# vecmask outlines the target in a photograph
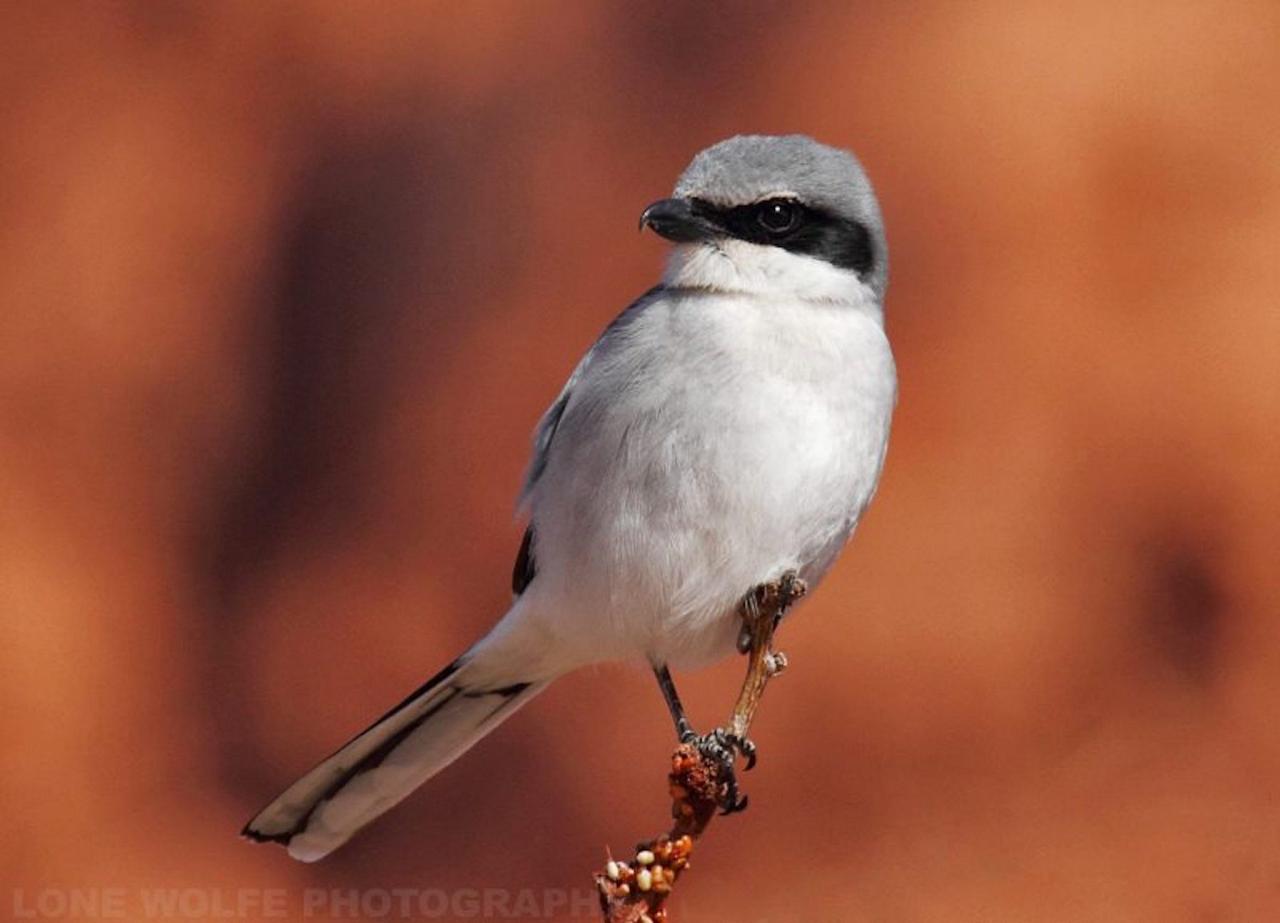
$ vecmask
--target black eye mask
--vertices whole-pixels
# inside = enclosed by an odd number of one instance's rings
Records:
[[[696,216],[728,236],[752,243],[770,245],[821,259],[839,268],[851,270],[864,277],[875,267],[877,256],[872,236],[866,226],[855,220],[838,217],[790,198],[774,198],[748,205],[725,208],[698,198],[690,201]]]

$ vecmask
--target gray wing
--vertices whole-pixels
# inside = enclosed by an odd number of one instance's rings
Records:
[[[549,450],[557,428],[571,398],[573,388],[590,356],[589,352],[571,375],[558,397],[544,414],[535,430],[533,452],[520,495],[520,506],[525,505],[533,488],[545,469],[549,456]],[[532,548],[535,541],[534,525],[531,521],[525,531],[512,572],[512,592],[518,597],[534,579],[537,569]]]
[[[574,370],[556,399],[542,417],[535,430],[532,456],[519,497],[519,506],[525,507],[534,487],[546,469],[550,455],[550,450],[558,427],[573,399],[575,386],[580,382],[594,355],[609,338],[624,329],[637,312],[663,290],[663,286],[656,286],[636,300],[610,323]],[[513,570],[512,587],[515,594],[520,595],[536,575],[535,546],[535,522],[530,522],[522,541]]]
[[[571,375],[559,395],[548,410],[543,415],[536,428],[533,441],[533,451],[520,496],[521,506],[526,502],[532,489],[545,470],[549,456],[550,448],[556,431],[572,396],[573,390],[590,358],[591,354],[589,351]]]
[[[664,290],[664,286],[655,286],[630,305],[610,323],[573,371],[559,395],[541,419],[535,431],[532,456],[520,495],[519,503],[522,507],[527,501],[533,488],[545,470],[556,431],[567,409],[573,400],[575,387],[581,380],[592,359],[610,338],[622,331],[643,307]]]

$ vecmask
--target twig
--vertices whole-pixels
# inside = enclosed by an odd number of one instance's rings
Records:
[[[748,656],[748,668],[731,720],[731,732],[738,738],[744,740],[769,680],[781,673],[787,666],[787,656],[772,649],[773,637],[782,615],[807,592],[807,586],[792,571],[777,580],[757,587],[743,602],[740,609],[744,624],[739,640],[739,649]]]
[[[688,869],[694,842],[700,837],[723,804],[730,767],[701,753],[693,744],[681,744],[673,754],[668,786],[672,797],[673,824],[668,833],[639,845],[630,861],[616,861],[611,855],[603,871],[594,874],[605,923],[668,923],[666,901],[680,875]],[[748,656],[747,671],[727,731],[747,746],[748,768],[754,761],[754,750],[745,737],[769,681],[786,667],[786,657],[772,649],[773,635],[784,612],[806,592],[805,584],[790,572],[778,580],[760,586],[747,595],[738,609],[744,623],[738,648]]]

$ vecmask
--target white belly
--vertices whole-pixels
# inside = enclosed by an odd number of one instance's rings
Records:
[[[882,462],[895,389],[891,355],[878,322],[850,308],[702,295],[650,306],[593,358],[561,420],[544,475],[531,498],[537,541],[536,607],[554,615],[554,630],[598,659],[602,651],[684,665],[730,653],[737,630],[735,605],[752,587],[793,568],[815,586],[846,539],[874,490]]]

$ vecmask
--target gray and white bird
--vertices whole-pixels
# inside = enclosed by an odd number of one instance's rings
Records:
[[[328,854],[466,751],[559,676],[587,664],[642,658],[652,666],[677,717],[680,711],[667,667],[692,668],[734,653],[741,624],[737,605],[751,589],[793,571],[813,589],[830,568],[871,500],[881,473],[896,396],[896,373],[882,318],[888,266],[882,219],[870,182],[853,155],[801,136],[732,137],[699,153],[678,180],[673,197],[650,204],[640,222],[675,244],[661,282],[620,313],[584,356],[538,426],[520,505],[530,521],[515,567],[512,606],[486,636],[264,808],[242,831],[250,838],[283,843],[294,858],[311,862]]]

